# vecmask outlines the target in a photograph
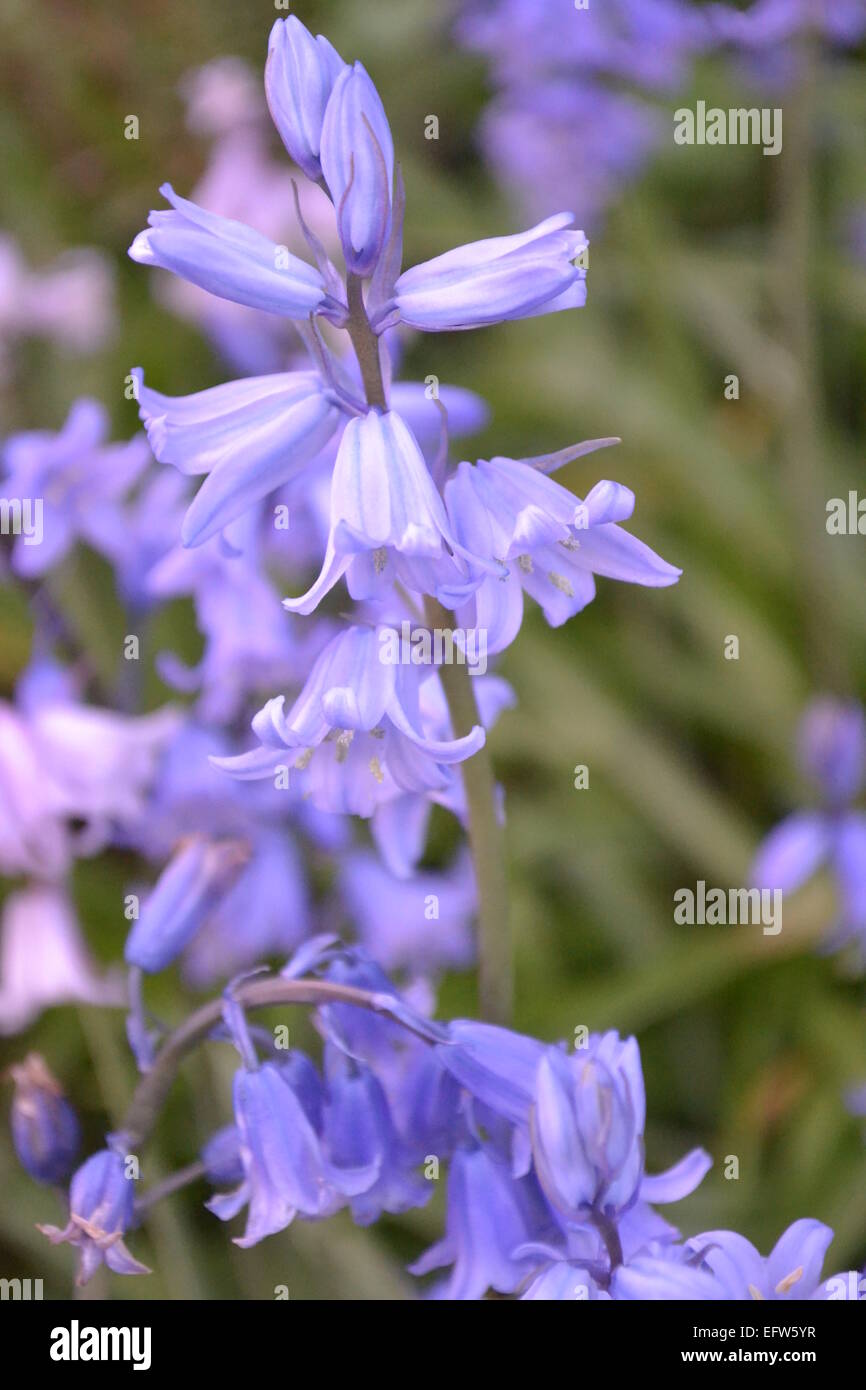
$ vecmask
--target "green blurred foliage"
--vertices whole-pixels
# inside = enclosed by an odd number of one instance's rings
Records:
[[[813,953],[833,914],[830,885],[819,882],[791,903],[777,939],[750,928],[674,927],[671,895],[680,884],[742,884],[761,834],[805,796],[790,749],[805,700],[827,686],[866,695],[863,538],[826,536],[824,503],[861,483],[866,400],[866,271],[844,249],[845,216],[866,199],[864,62],[855,58],[785,98],[785,151],[773,160],[753,148],[667,148],[593,238],[587,309],[468,334],[417,338],[404,368],[416,380],[431,373],[480,391],[493,405],[493,421],[471,456],[536,454],[585,437],[619,434],[621,447],[574,463],[562,478],[580,494],[607,471],[638,494],[635,530],[685,571],[677,588],[653,592],[600,581],[597,601],[565,630],[549,631],[534,610],[502,666],[520,698],[491,738],[508,805],[508,847],[517,960],[517,1027],[553,1041],[583,1024],[639,1034],[648,1084],[648,1165],[653,1171],[702,1142],[717,1160],[703,1187],[674,1213],[685,1232],[731,1225],[767,1249],[791,1220],[808,1214],[834,1225],[833,1269],[866,1261],[866,1147],[841,1098],[846,1085],[866,1077],[866,1026],[862,987],[845,961]],[[43,344],[24,344],[2,400],[3,428],[57,427],[79,393],[105,400],[121,437],[137,426],[122,379],[140,361],[160,387],[180,395],[227,378],[208,346],[153,299],[150,277],[123,254],[166,179],[187,193],[205,167],[207,147],[185,134],[178,84],[187,68],[233,52],[261,65],[274,8],[263,0],[158,0],[122,8],[108,0],[6,0],[0,25],[3,222],[38,266],[70,245],[99,245],[116,259],[121,330],[96,358],[70,358]],[[390,116],[408,191],[407,261],[522,224],[491,183],[472,140],[486,82],[477,62],[453,48],[442,8],[425,0],[322,1],[297,6],[302,18],[370,68]],[[104,1297],[269,1298],[280,1283],[295,1297],[399,1298],[413,1293],[402,1267],[442,1226],[442,1193],[427,1210],[359,1232],[347,1218],[296,1227],[248,1252],[237,1251],[194,1189],[156,1208],[133,1246],[157,1273],[136,1282],[102,1275],[84,1292]],[[90,1143],[118,1120],[134,1080],[119,1014],[61,1009],[1,1048],[4,1065],[32,1047],[44,1053],[82,1110]],[[20,1173],[1,1134],[0,1274],[44,1277],[48,1296],[69,1295],[71,1251],[48,1246],[33,1223],[59,1217],[57,1200]],[[143,1169],[148,1183],[187,1161],[229,1110],[230,1058],[217,1048],[187,1064]],[[96,673],[111,685],[124,623],[105,569],[91,556],[77,555],[51,583]],[[132,867],[115,857],[81,865],[75,885],[87,935],[99,957],[118,956],[125,928],[118,904]],[[28,654],[28,615],[19,595],[0,589],[0,683],[6,695]],[[195,653],[189,612],[176,604],[147,637],[148,655],[167,645]],[[685,98],[740,104],[729,71],[708,63]],[[443,1017],[474,1009],[472,979],[449,978],[441,991]],[[176,979],[158,986],[155,1010],[178,1020],[190,1004]],[[589,765],[590,790],[574,790],[574,765]],[[422,138],[426,114],[439,115],[440,140]],[[140,140],[123,139],[124,117],[140,116]],[[740,376],[740,400],[724,400],[724,377]],[[580,188],[563,187],[561,203],[580,213]],[[790,312],[804,310],[808,339],[791,332]],[[722,657],[727,634],[740,636],[739,661]],[[724,1158],[739,1155],[740,1179],[725,1181]],[[148,703],[166,696],[151,672]]]

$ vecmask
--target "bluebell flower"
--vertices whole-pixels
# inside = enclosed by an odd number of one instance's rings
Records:
[[[465,553],[500,563],[500,573],[475,571],[476,588],[468,602],[460,603],[460,592],[467,587],[461,575],[456,578],[454,606],[462,626],[487,631],[488,652],[499,652],[513,640],[521,624],[524,591],[539,603],[549,624],[557,627],[586,606],[595,596],[595,574],[655,588],[674,584],[682,573],[617,524],[631,516],[635,500],[631,490],[610,480],[597,483],[582,501],[547,475],[541,467],[558,466],[568,458],[613,441],[594,441],[540,461],[497,458],[474,465],[464,462],[446,485],[445,496],[452,528]],[[439,591],[447,597],[447,580]]]
[[[319,270],[242,223],[209,212],[178,196],[168,183],[159,189],[173,209],[150,212],[148,229],[138,234],[129,248],[129,257],[140,264],[155,266],[172,272],[211,293],[239,304],[296,319],[305,319],[312,314],[320,314],[338,323],[345,317],[345,307],[332,297]]]
[[[417,667],[394,666],[380,660],[380,643],[376,629],[353,627],[336,637],[319,657],[300,696],[286,714],[283,696],[269,701],[252,722],[261,746],[236,758],[214,758],[214,765],[241,779],[273,778],[276,768],[288,768],[288,783],[322,810],[370,816],[378,803],[405,791],[435,791],[449,786],[450,766],[469,757],[483,745],[484,731],[478,726],[462,738],[442,740],[428,736],[420,716],[418,690],[422,677]]]
[[[293,15],[275,22],[269,37],[267,63],[265,73],[265,91],[271,116],[289,154],[309,178],[317,182],[322,176],[320,153],[323,120],[328,101],[337,78],[346,66],[327,39],[320,34],[314,38],[297,17]]]
[[[823,865],[828,863],[836,881],[840,902],[836,923],[828,944],[834,949],[856,939],[862,954],[866,954],[866,814],[850,805],[862,789],[866,764],[866,719],[858,704],[826,698],[815,702],[804,717],[799,734],[800,761],[806,774],[817,784],[823,804],[817,810],[793,812],[774,828],[760,846],[751,870],[751,881],[758,887],[793,893]]]
[[[25,1169],[36,1181],[55,1185],[69,1176],[81,1142],[81,1133],[77,1115],[39,1053],[29,1053],[22,1062],[11,1066],[8,1073],[15,1087],[10,1116],[12,1139],[17,1156]]]
[[[527,1125],[533,1097],[536,1072],[545,1051],[544,1044],[535,1039],[498,1026],[474,1021],[457,1019],[447,1024],[447,1040],[436,1049],[442,1064],[473,1096],[498,1114],[516,1124]]]
[[[384,1212],[399,1213],[425,1204],[432,1195],[433,1185],[414,1171],[414,1158],[397,1132],[382,1084],[368,1066],[346,1059],[331,1045],[327,1052],[327,1101],[324,1113],[324,1137],[330,1158],[339,1168],[375,1169],[375,1179],[366,1190],[348,1198],[355,1222],[362,1226],[372,1224]]]
[[[19,1032],[25,1028],[45,1009],[65,1004],[85,1004],[99,1006],[121,1006],[124,998],[123,984],[118,971],[102,972],[87,948],[70,894],[63,885],[36,882],[9,894],[4,902],[0,919],[0,1035]]]
[[[248,1204],[249,1208],[245,1233],[234,1242],[245,1248],[287,1227],[298,1213],[311,1218],[330,1215],[342,1205],[347,1195],[364,1190],[375,1180],[375,1168],[339,1171],[324,1156],[319,1138],[306,1113],[302,1103],[276,1064],[267,1062],[257,1070],[240,1069],[235,1075],[233,1088],[235,1120],[239,1133],[244,1180],[234,1192],[214,1196],[206,1205],[222,1220],[229,1220]]]
[[[563,212],[520,234],[488,239],[464,245],[403,272],[395,283],[394,302],[400,321],[424,332],[462,330],[582,306],[586,299],[586,271],[583,256],[589,245],[582,231],[572,231],[573,214]],[[381,321],[393,321],[385,308],[380,310]]]
[[[327,444],[341,423],[341,410],[316,372],[294,372],[240,380],[183,397],[170,398],[145,386],[140,368],[134,370],[140,411],[155,457],[185,473],[209,475],[187,511],[180,536],[185,546],[200,545],[241,514],[298,474]]]
[[[687,1247],[713,1275],[724,1291],[722,1297],[735,1300],[782,1301],[809,1300],[819,1292],[824,1258],[833,1237],[832,1229],[815,1219],[801,1219],[793,1223],[780,1237],[769,1256],[763,1258],[753,1244],[743,1236],[729,1231],[710,1231],[689,1239]]]
[[[284,600],[284,606],[292,612],[309,614],[345,573],[353,599],[380,598],[391,590],[396,578],[414,589],[424,589],[423,562],[446,558],[456,545],[444,504],[413,433],[397,413],[374,410],[348,423],[341,439],[331,483],[330,530],[321,574],[301,598]]]
[[[613,1032],[590,1035],[587,1047],[568,1054],[557,1048],[548,1048],[538,1066],[531,1119],[532,1155],[539,1180],[547,1198],[565,1219],[617,1218],[640,1198],[647,1202],[675,1202],[695,1190],[712,1162],[704,1152],[696,1149],[666,1174],[648,1178],[644,1172],[643,1134],[645,1122],[645,1093],[639,1051],[634,1038],[623,1040]]]
[[[185,948],[233,884],[249,860],[249,847],[242,841],[210,841],[199,835],[194,835],[180,847],[161,875],[144,905],[128,936],[124,952],[127,962],[148,973],[156,973],[167,967]]]
[[[477,908],[477,894],[470,857],[466,852],[446,872],[419,872],[409,879],[394,877],[373,853],[356,852],[343,858],[339,884],[342,902],[365,947],[386,971],[404,969],[421,975],[468,967],[475,955],[470,925]]]
[[[129,1275],[150,1273],[150,1269],[133,1259],[122,1238],[134,1223],[134,1182],[126,1175],[124,1157],[106,1148],[88,1159],[72,1177],[69,1196],[70,1216],[68,1224],[62,1229],[52,1225],[41,1225],[37,1228],[54,1244],[67,1242],[77,1247],[79,1254],[78,1285],[84,1285],[103,1262],[115,1273]]]
[[[394,148],[389,123],[376,88],[361,63],[357,62],[350,68],[344,68],[335,81],[325,112],[321,136],[321,168],[337,212],[337,223],[347,269],[358,276],[369,276],[378,262],[390,233],[394,166]]]
[[[22,530],[16,535],[12,553],[12,569],[25,579],[41,576],[60,563],[76,541],[84,541],[100,552],[109,554],[122,524],[121,500],[140,478],[151,458],[143,435],[124,443],[110,444],[108,415],[101,403],[83,397],[73,405],[60,431],[27,431],[7,438],[0,454],[0,491],[4,497],[22,505]]]
[[[501,1293],[513,1293],[533,1267],[532,1256],[514,1259],[514,1252],[537,1233],[538,1200],[530,1180],[513,1178],[508,1168],[480,1144],[458,1148],[451,1162],[448,1176],[445,1236],[410,1266],[410,1272],[420,1276],[445,1266],[454,1266],[446,1285],[435,1292],[437,1297],[455,1300],[479,1300],[489,1288]]]

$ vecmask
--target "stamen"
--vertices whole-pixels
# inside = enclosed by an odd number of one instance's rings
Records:
[[[753,1284],[748,1284],[748,1290],[752,1299],[755,1301],[765,1301],[764,1296]]]
[[[336,756],[338,764],[346,761],[354,734],[355,730],[347,729],[340,732],[336,740]]]
[[[804,1272],[803,1266],[799,1266],[777,1284],[775,1290],[776,1293],[781,1294],[787,1293],[802,1277]]]
[[[387,549],[384,547],[380,547],[373,552],[373,556],[374,570],[376,575],[380,575],[385,569],[387,564]]]
[[[370,760],[369,765],[371,772],[378,784],[384,783],[384,774],[377,756],[373,756]]]
[[[555,572],[549,572],[548,577],[553,586],[569,597],[574,597],[574,591],[570,581],[563,576]]]
[[[314,748],[306,748],[299,756],[295,762],[294,765],[297,770],[302,771],[308,767],[312,759],[314,752]]]
[[[533,573],[533,565],[531,557],[527,554],[517,556],[517,563],[519,568],[523,573],[528,574]]]

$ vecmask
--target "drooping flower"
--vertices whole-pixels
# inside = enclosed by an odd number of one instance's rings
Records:
[[[321,575],[301,598],[283,600],[288,611],[309,614],[345,573],[351,597],[359,600],[380,597],[390,591],[396,578],[415,590],[426,582],[418,567],[448,557],[448,547],[456,546],[443,502],[413,433],[397,413],[372,410],[362,417],[351,420],[343,433],[334,468],[331,487],[330,530]]]
[[[514,1258],[514,1253],[535,1234],[538,1201],[530,1180],[513,1178],[507,1167],[481,1145],[461,1147],[453,1156],[448,1178],[445,1236],[409,1267],[411,1273],[421,1276],[441,1267],[454,1266],[445,1286],[436,1291],[436,1296],[454,1300],[478,1300],[491,1288],[501,1293],[513,1293],[532,1268],[532,1257]]]
[[[695,1150],[666,1174],[648,1178],[644,1172],[643,1132],[645,1121],[645,1095],[639,1051],[635,1039],[621,1040],[614,1031],[590,1036],[586,1047],[568,1055],[556,1047],[547,1050],[538,1067],[531,1119],[532,1155],[541,1186],[551,1203],[568,1220],[616,1216],[632,1207],[639,1197],[646,1202],[675,1202],[696,1189],[712,1162],[702,1150]]]
[[[396,1129],[383,1086],[369,1067],[346,1058],[332,1044],[327,1053],[327,1098],[323,1119],[323,1135],[332,1161],[342,1169],[375,1170],[375,1178],[365,1190],[348,1198],[354,1219],[360,1226],[372,1224],[384,1211],[398,1213],[424,1204],[432,1197],[433,1187],[414,1170],[413,1158]]]
[[[446,485],[445,496],[452,528],[465,553],[500,563],[501,573],[475,571],[476,588],[469,601],[461,602],[461,592],[469,587],[458,575],[453,603],[463,627],[486,632],[488,652],[499,652],[513,640],[521,624],[524,591],[539,603],[549,624],[558,626],[586,606],[595,596],[595,574],[655,588],[674,584],[682,573],[618,524],[632,515],[635,499],[629,488],[606,480],[595,485],[583,502],[541,470],[613,441],[591,441],[542,460],[517,461],[499,457],[473,465],[463,462]],[[447,602],[448,581],[442,581],[438,593]]]
[[[380,642],[376,628],[351,627],[333,640],[320,655],[295,705],[285,714],[283,696],[269,701],[252,722],[261,747],[235,758],[213,758],[214,764],[241,780],[273,777],[278,771],[319,809],[370,817],[378,803],[405,792],[437,791],[450,785],[450,766],[471,756],[483,745],[484,732],[479,725],[463,737],[444,741],[428,735],[420,715],[419,689],[422,679],[439,679],[428,670],[388,664],[380,659]]]
[[[240,1137],[240,1152],[245,1178],[234,1192],[215,1196],[206,1205],[222,1220],[229,1220],[248,1203],[249,1209],[245,1233],[234,1242],[245,1248],[287,1227],[298,1213],[312,1218],[334,1213],[350,1193],[362,1191],[375,1180],[375,1169],[338,1171],[323,1155],[320,1140],[292,1086],[274,1063],[266,1063],[256,1070],[239,1069],[233,1086],[235,1121]]]
[[[70,1220],[63,1229],[50,1225],[40,1225],[39,1229],[54,1244],[69,1242],[79,1249],[79,1269],[76,1283],[81,1286],[89,1280],[103,1261],[114,1273],[129,1275],[150,1273],[149,1269],[132,1257],[122,1238],[134,1223],[134,1182],[127,1176],[124,1158],[107,1148],[89,1158],[74,1174],[70,1188]]]

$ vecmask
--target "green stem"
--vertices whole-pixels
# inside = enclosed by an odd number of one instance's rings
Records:
[[[128,1152],[136,1153],[148,1140],[180,1066],[186,1056],[210,1035],[223,1017],[223,998],[217,998],[208,1002],[192,1014],[166,1038],[152,1067],[139,1082],[121,1126],[123,1142]],[[264,979],[252,981],[237,988],[233,996],[245,1010],[290,1004],[321,1005],[328,1003],[347,1003],[377,1012],[412,1031],[410,1024],[393,1013],[388,1002],[389,996],[323,980]],[[427,1035],[419,1032],[418,1036],[429,1042]]]
[[[801,51],[802,76],[793,100],[785,105],[785,148],[779,157],[777,195],[775,301],[781,336],[795,366],[794,389],[781,419],[781,447],[791,507],[798,534],[800,606],[809,667],[813,684],[844,692],[847,682],[834,585],[825,547],[829,542],[824,526],[826,501],[820,468],[822,453],[820,366],[816,351],[816,329],[812,292],[814,268],[819,258],[813,244],[814,150],[812,140],[815,76],[814,47],[806,38]]]
[[[510,1023],[513,1003],[513,965],[509,921],[503,833],[497,813],[496,783],[491,756],[486,744],[479,752],[461,764],[468,814],[468,832],[479,898],[478,940],[480,1013],[485,1019],[503,1025]],[[466,665],[453,663],[441,666],[440,673],[455,737],[462,737],[481,721],[471,676]],[[452,627],[454,616],[429,596],[424,604],[430,627],[448,630]]]
[[[349,314],[345,327],[350,337],[359,364],[367,402],[371,406],[387,411],[388,407],[382,374],[379,350],[379,339],[370,327],[363,296],[363,282],[360,276],[349,274],[347,278],[347,298]]]

